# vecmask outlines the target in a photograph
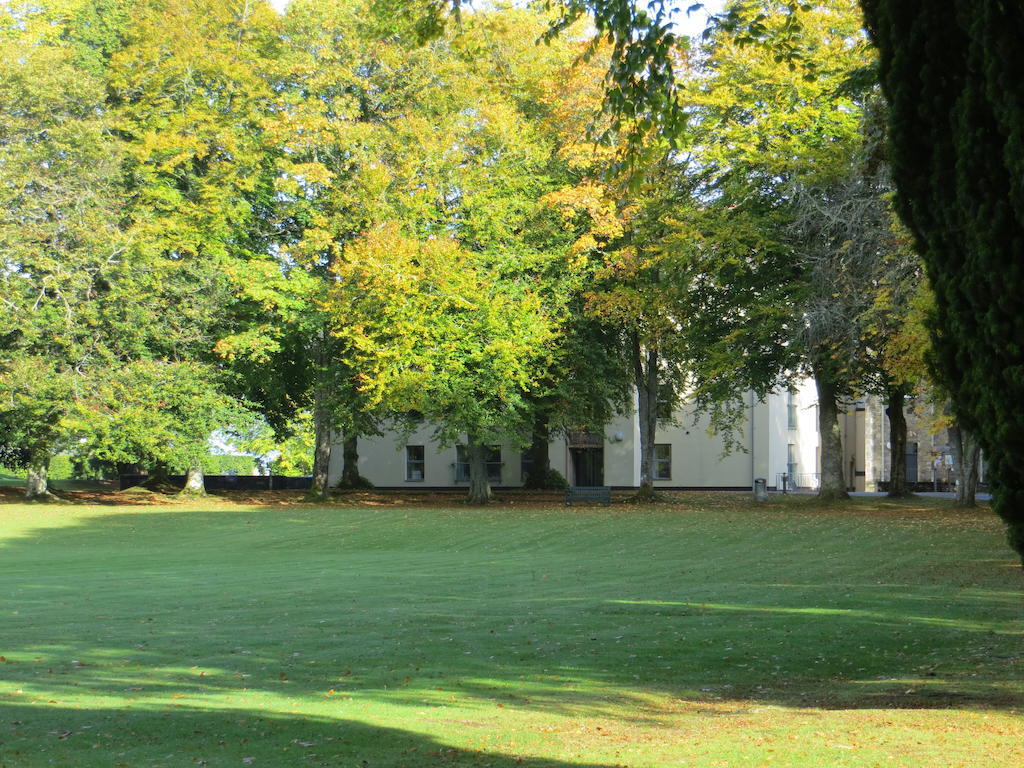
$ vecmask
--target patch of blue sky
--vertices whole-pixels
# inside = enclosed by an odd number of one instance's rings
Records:
[[[705,0],[699,5],[703,6],[690,11],[691,7],[697,4],[697,0],[672,0],[666,4],[673,12],[674,21],[680,35],[697,37],[703,32],[710,14],[720,13],[726,0]],[[283,13],[287,7],[289,0],[269,0],[270,4],[277,10]],[[471,5],[482,7],[493,4],[487,0],[478,0]],[[524,6],[528,4],[526,0],[514,0],[509,4]],[[653,2],[646,5],[654,5]]]

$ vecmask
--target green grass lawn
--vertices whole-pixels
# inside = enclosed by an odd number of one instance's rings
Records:
[[[869,499],[821,510],[811,499],[779,499],[757,508],[738,495],[684,495],[678,505],[589,509],[506,505],[480,510],[387,505],[243,507],[216,500],[197,506],[1,505],[0,519],[0,766],[130,766],[410,766],[568,767],[650,766],[1023,766],[1024,578],[991,511],[959,512],[932,500],[896,506]]]
[[[56,479],[51,478],[49,484],[53,490],[83,490],[110,487],[115,483],[88,479],[75,479],[68,477]],[[18,487],[23,490],[26,480],[25,475],[11,470],[0,468],[0,488],[7,487]]]

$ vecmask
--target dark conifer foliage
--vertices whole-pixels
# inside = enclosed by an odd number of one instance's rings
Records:
[[[1010,544],[1024,556],[1024,348],[1024,58],[1019,47],[1024,37],[1024,4],[1002,0],[960,0],[942,4],[929,0],[862,0],[869,28],[881,52],[882,83],[891,106],[892,157],[901,215],[913,231],[936,292],[934,331],[937,338],[935,368],[952,394],[957,418],[980,438],[987,460],[997,511],[1008,524]]]

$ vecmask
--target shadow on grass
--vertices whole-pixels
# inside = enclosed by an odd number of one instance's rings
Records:
[[[802,562],[750,563],[724,575],[723,557],[746,548],[768,557],[764,526],[752,525],[737,550],[714,550],[707,534],[708,560],[695,545],[680,560],[675,541],[626,528],[594,534],[566,552],[561,530],[516,526],[505,511],[490,517],[390,510],[272,509],[99,515],[5,541],[0,569],[0,611],[5,623],[0,706],[9,729],[4,748],[48,737],[56,750],[91,740],[91,720],[117,709],[125,727],[111,736],[129,766],[163,758],[167,737],[211,751],[231,746],[239,760],[258,741],[261,752],[338,756],[387,755],[393,766],[409,750],[409,765],[513,765],[511,757],[456,752],[410,729],[376,727],[347,718],[345,706],[382,706],[412,722],[450,707],[471,708],[489,718],[532,712],[656,723],[670,710],[725,717],[756,703],[820,709],[967,709],[1012,711],[1024,708],[1019,576],[999,571],[1001,561],[963,558],[954,570],[944,554],[875,571],[870,564],[839,577],[830,570],[859,551],[859,543],[822,561],[809,542]],[[959,580],[938,586],[927,576],[952,572]],[[556,766],[557,762],[515,760],[515,765]],[[649,547],[639,558],[630,534]],[[30,730],[44,720],[44,734]]]
[[[452,766],[509,768],[603,768],[600,764],[561,761],[504,754],[480,749],[454,747],[414,731],[383,727],[346,718],[342,713],[335,717],[312,717],[246,710],[211,711],[180,706],[161,710],[133,709],[84,709],[55,706],[21,706],[4,703],[0,711],[0,764],[24,766],[60,765],[75,766],[112,765],[116,767],[191,765],[231,766],[251,764],[255,766],[380,766],[418,768]]]

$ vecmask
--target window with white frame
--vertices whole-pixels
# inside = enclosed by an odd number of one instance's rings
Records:
[[[653,476],[655,480],[671,480],[672,450],[671,444],[656,444],[654,447],[655,451]]]
[[[787,393],[787,411],[788,429],[797,429],[797,406],[795,393],[792,390]]]
[[[421,445],[408,445],[406,448],[406,481],[423,481],[425,478],[425,446]]]

